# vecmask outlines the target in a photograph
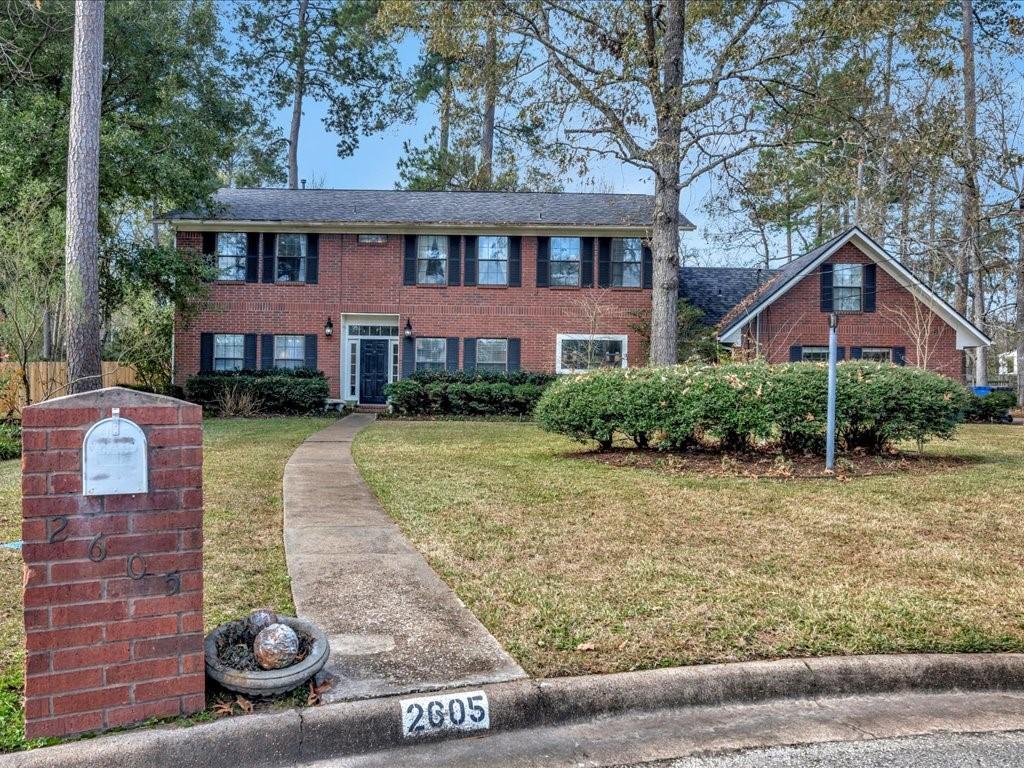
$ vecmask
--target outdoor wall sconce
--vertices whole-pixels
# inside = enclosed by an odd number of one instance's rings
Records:
[[[404,329],[404,338],[413,338],[413,332],[411,324],[411,320],[407,318],[406,323]]]
[[[324,328],[324,332],[325,336],[330,337],[333,335],[333,323],[329,315],[326,321]]]

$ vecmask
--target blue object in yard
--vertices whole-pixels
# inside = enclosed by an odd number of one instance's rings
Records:
[[[975,386],[971,389],[976,396],[983,397],[989,395],[993,391],[991,386]]]
[[[0,548],[5,548],[15,550],[21,550],[23,541],[14,541],[12,542],[0,543]]]

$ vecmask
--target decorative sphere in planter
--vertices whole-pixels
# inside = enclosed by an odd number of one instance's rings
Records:
[[[274,623],[260,631],[254,640],[253,653],[258,664],[265,670],[284,668],[294,663],[299,652],[299,639],[295,631],[285,624]]]

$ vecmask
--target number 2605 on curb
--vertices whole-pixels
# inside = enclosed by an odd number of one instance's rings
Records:
[[[467,731],[488,729],[490,725],[489,716],[489,704],[486,694],[481,690],[462,693],[401,700],[403,731],[404,737],[411,737],[439,731],[456,730]]]

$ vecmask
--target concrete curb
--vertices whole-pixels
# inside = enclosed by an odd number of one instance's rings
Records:
[[[560,725],[608,715],[692,706],[754,703],[773,699],[911,692],[1024,690],[1024,654],[924,654],[836,657],[708,665],[583,677],[517,681],[480,686],[489,698],[491,732]],[[237,717],[187,728],[145,729],[0,757],[2,768],[94,768],[97,764],[114,768],[141,768],[154,765],[175,765],[184,768],[223,768],[226,764],[266,768],[367,753],[423,742],[464,737],[455,731],[407,739],[402,733],[399,697],[388,697],[271,714]]]

